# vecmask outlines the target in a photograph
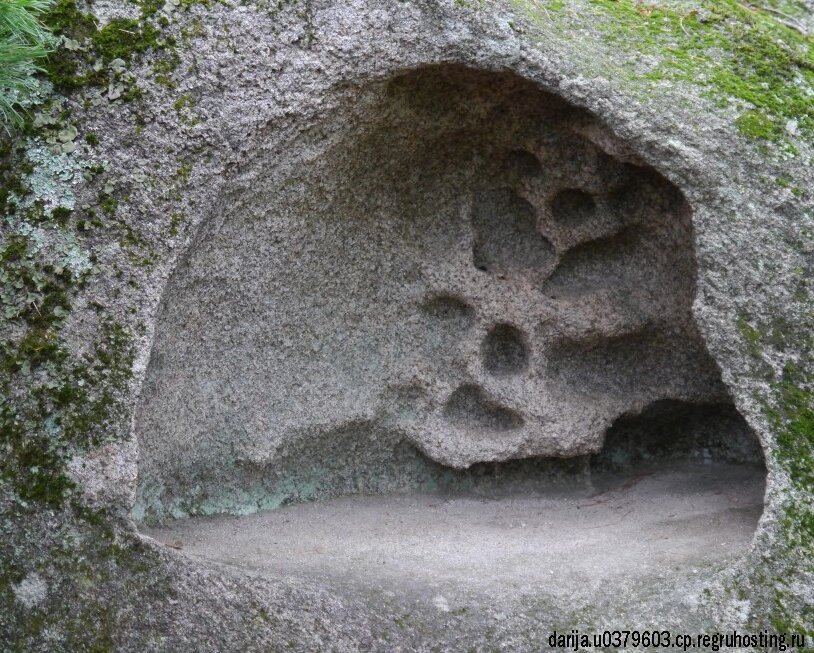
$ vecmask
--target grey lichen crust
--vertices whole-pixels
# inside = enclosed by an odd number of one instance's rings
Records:
[[[656,626],[693,631],[725,628],[814,631],[814,421],[811,411],[812,146],[805,116],[783,119],[779,137],[759,95],[752,108],[715,101],[705,86],[654,74],[655,40],[647,33],[648,58],[625,52],[595,12],[607,3],[543,3],[355,2],[152,6],[113,3],[85,7],[101,24],[60,9],[82,28],[62,43],[71,52],[100,52],[68,77],[54,68],[28,128],[5,147],[2,295],[4,461],[0,469],[0,650],[533,650],[554,629]],[[735,567],[669,586],[608,589],[588,612],[532,602],[508,616],[497,605],[453,613],[385,594],[361,594],[315,581],[279,584],[205,567],[138,535],[131,518],[134,505],[155,516],[204,512],[214,491],[239,489],[214,509],[272,506],[268,486],[246,484],[282,462],[289,466],[356,433],[399,454],[375,459],[386,478],[396,464],[414,475],[397,487],[425,482],[434,463],[455,466],[536,454],[574,455],[598,450],[607,426],[663,400],[732,402],[760,439],[769,472],[766,509],[749,554]],[[674,5],[680,34],[719,28],[704,6]],[[576,424],[545,440],[550,416],[535,411],[564,404]],[[534,282],[558,308],[536,332],[528,310],[545,311]],[[681,612],[660,610],[678,586],[686,595]],[[115,29],[134,34],[134,57],[113,38]],[[541,237],[527,227],[531,210],[547,221]],[[462,351],[477,369],[457,368],[448,351]],[[609,288],[603,271],[619,265],[621,287]],[[506,215],[499,239],[488,238],[494,214]],[[225,477],[206,468],[219,455]],[[620,372],[596,372],[606,360]],[[269,423],[269,405],[285,417]],[[346,336],[339,349],[327,334]],[[650,351],[644,363],[630,349]]]

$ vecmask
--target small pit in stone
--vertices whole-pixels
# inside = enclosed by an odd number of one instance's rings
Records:
[[[505,164],[505,168],[510,178],[515,178],[519,181],[543,177],[543,173],[542,166],[539,159],[531,152],[524,150],[514,150],[508,156]]]
[[[457,297],[442,294],[430,297],[422,304],[421,308],[426,315],[434,319],[442,322],[453,323],[463,327],[471,322],[474,311],[465,301]]]
[[[505,376],[522,372],[528,365],[529,353],[525,338],[522,332],[511,324],[500,324],[491,328],[482,341],[481,351],[484,367],[489,373],[499,376]]]
[[[594,218],[597,208],[595,199],[590,194],[578,189],[566,189],[557,193],[551,201],[551,209],[554,219],[561,223],[569,226],[586,224]]]
[[[475,235],[473,251],[473,265],[482,271],[536,270],[545,269],[553,260],[553,248],[546,238],[537,231],[537,211],[530,203],[508,188],[477,193],[474,199],[472,218]]]
[[[498,404],[488,398],[482,389],[475,385],[464,385],[453,392],[445,404],[444,415],[455,426],[466,429],[474,433],[483,432],[495,432],[508,431],[520,428],[523,424],[523,418],[515,412]]]

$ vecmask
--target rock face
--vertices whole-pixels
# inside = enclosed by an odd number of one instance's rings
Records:
[[[0,151],[0,651],[531,651],[544,649],[551,631],[811,632],[814,623],[813,79],[803,54],[811,41],[756,3],[468,2],[466,0],[295,0],[269,3],[59,3],[58,28],[64,37],[31,126]],[[394,513],[386,496],[365,497],[383,560],[359,550],[373,546],[356,511],[358,495],[410,492]],[[217,555],[197,560],[199,520],[171,520],[218,512]],[[299,529],[274,540],[289,516],[244,513],[314,500],[293,508]],[[505,485],[522,493],[515,504],[488,504]],[[638,464],[662,470],[619,477]],[[473,491],[446,503],[445,489]],[[536,567],[528,584],[518,562]],[[274,553],[284,545],[295,568]],[[336,579],[357,568],[354,584]]]
[[[269,175],[234,206],[222,206],[216,229],[205,230],[176,271],[165,293],[136,427],[140,445],[143,510],[148,514],[205,496],[210,511],[220,495],[237,488],[257,496],[292,447],[321,448],[325,457],[337,457],[346,446],[386,448],[406,439],[434,461],[452,467],[531,456],[568,457],[597,453],[612,422],[667,398],[697,404],[726,403],[729,398],[690,314],[696,274],[690,207],[676,187],[631,154],[593,118],[516,76],[451,65],[428,67],[362,86],[356,104],[315,126],[333,135],[315,142],[306,161]],[[250,167],[272,171],[275,163],[258,156]]]

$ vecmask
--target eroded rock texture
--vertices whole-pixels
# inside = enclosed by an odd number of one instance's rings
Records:
[[[399,443],[409,442],[435,462],[454,467],[532,456],[570,457],[598,452],[612,422],[664,400],[706,404],[727,401],[727,395],[691,317],[695,272],[690,208],[676,187],[631,156],[588,116],[515,76],[435,65],[354,90],[354,102],[299,136],[308,159],[284,171],[260,157],[248,166],[269,172],[252,196],[218,207],[166,291],[137,424],[141,447],[141,509],[152,515],[263,506],[260,495],[281,492],[280,464],[295,451],[318,451],[311,484],[341,456],[347,470],[339,491],[352,491],[358,475],[381,464],[380,490],[402,483],[392,471]],[[227,494],[232,504],[217,504]]]

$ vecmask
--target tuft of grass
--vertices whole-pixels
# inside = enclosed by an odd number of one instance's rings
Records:
[[[38,86],[33,74],[40,70],[35,61],[46,56],[54,47],[55,39],[47,28],[40,22],[39,17],[50,8],[52,0],[0,0],[0,119],[7,126],[11,124],[21,125],[22,118],[18,110],[20,100]]]

